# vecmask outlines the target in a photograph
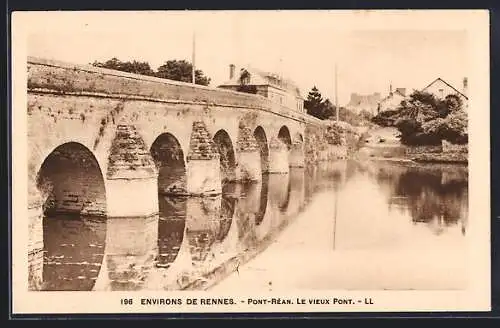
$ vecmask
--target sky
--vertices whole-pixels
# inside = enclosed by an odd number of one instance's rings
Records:
[[[346,104],[352,92],[364,94],[379,92],[384,96],[388,93],[389,85],[410,89],[421,89],[439,77],[461,90],[463,78],[468,75],[469,66],[466,28],[448,13],[400,11],[383,13],[368,11],[237,11],[199,12],[177,11],[173,12],[117,12],[39,13],[29,22],[27,43],[28,55],[82,64],[107,60],[115,56],[123,61],[130,60],[148,61],[154,70],[167,60],[176,59],[192,60],[194,34],[196,37],[195,66],[212,79],[211,83],[214,87],[229,79],[229,63],[234,63],[238,68],[249,65],[263,70],[277,72],[295,81],[305,97],[314,84],[326,98],[335,99],[335,66],[337,66],[337,87],[340,106]]]

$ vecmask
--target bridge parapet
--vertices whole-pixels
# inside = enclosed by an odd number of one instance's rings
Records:
[[[64,94],[73,94],[106,97],[179,103],[191,103],[253,109],[267,111],[295,120],[312,124],[319,124],[320,120],[316,120],[309,115],[273,102],[263,96],[204,86],[147,76],[96,67],[89,65],[80,65],[57,61],[32,57],[28,57],[28,92],[34,92]]]

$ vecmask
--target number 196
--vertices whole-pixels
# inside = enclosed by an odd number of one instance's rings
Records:
[[[132,305],[133,303],[133,299],[131,298],[127,299],[121,299],[121,304],[124,305]]]

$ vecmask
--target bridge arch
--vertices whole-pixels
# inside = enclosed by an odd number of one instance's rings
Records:
[[[37,174],[36,182],[37,188],[42,197],[43,207],[44,214],[54,213],[67,213],[81,215],[106,216],[106,191],[104,178],[99,164],[92,151],[82,144],[77,142],[67,142],[55,148],[44,160]]]
[[[233,144],[229,135],[225,130],[221,129],[216,132],[213,138],[216,150],[217,150],[220,156],[220,163],[221,179],[223,183],[236,180],[236,164],[235,153],[234,149]]]
[[[288,150],[290,150],[292,145],[292,141],[290,132],[287,126],[285,125],[283,125],[280,129],[278,133],[278,139],[281,141],[286,145]]]
[[[164,195],[182,195],[187,193],[186,170],[186,166],[184,158],[184,153],[178,139],[173,135],[169,133],[161,133],[151,145],[150,152],[158,172],[158,193]]]
[[[269,150],[267,137],[265,131],[262,126],[258,125],[255,129],[253,133],[254,136],[259,146],[260,151],[261,165],[262,171],[263,173],[268,172],[269,166]]]

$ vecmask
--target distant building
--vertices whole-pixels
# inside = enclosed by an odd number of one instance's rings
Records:
[[[355,93],[351,93],[350,101],[345,107],[350,110],[354,112],[359,114],[363,110],[367,111],[372,114],[376,115],[379,101],[381,100],[381,94],[378,92],[372,94],[366,95]]]
[[[468,82],[467,78],[464,78],[463,81],[462,91],[460,91],[447,82],[440,78],[437,78],[424,88],[420,91],[433,94],[437,98],[443,99],[449,95],[456,95],[461,99],[466,109],[468,106],[468,95],[467,97]],[[407,99],[409,95],[406,92],[406,88],[396,88],[394,92],[392,90],[392,84],[390,87],[389,94],[378,103],[377,113],[389,110],[396,110],[403,100]]]
[[[406,92],[406,88],[396,88],[395,91],[392,91],[392,85],[391,85],[389,90],[389,94],[379,102],[377,110],[377,113],[389,110],[394,110],[398,108],[398,107],[401,103],[407,97]]]
[[[268,72],[261,71],[257,69],[248,67],[243,68],[236,74],[236,67],[232,63],[229,67],[229,80],[218,86],[221,88],[252,93],[263,96],[274,102],[298,111],[304,112],[304,99],[298,86],[292,80],[284,78],[277,74]]]
[[[467,91],[468,93],[468,79],[465,77],[463,80],[462,91],[460,91],[439,77],[421,91],[426,92],[433,94],[435,97],[443,99],[449,95],[455,95],[459,96],[462,100],[465,106],[467,106],[468,100]]]

